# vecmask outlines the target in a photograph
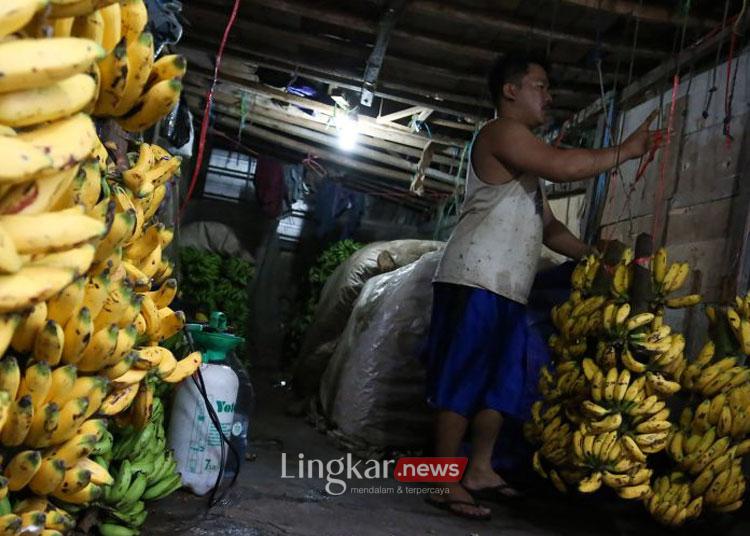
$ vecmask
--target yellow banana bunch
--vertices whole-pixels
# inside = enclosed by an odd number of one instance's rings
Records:
[[[646,508],[657,521],[667,526],[674,527],[682,526],[686,521],[696,518],[701,514],[704,502],[702,497],[693,498],[689,485],[681,473],[674,473],[668,476],[663,476],[656,480],[653,487],[653,493],[645,502]]]

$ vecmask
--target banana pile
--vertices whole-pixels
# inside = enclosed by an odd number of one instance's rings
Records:
[[[19,31],[21,35],[54,47],[65,39],[84,40],[98,50],[97,61],[76,77],[65,78],[54,85],[33,92],[13,95],[0,105],[14,121],[7,123],[0,116],[0,122],[13,126],[23,126],[31,107],[44,105],[41,109],[49,116],[75,107],[79,111],[84,109],[99,118],[114,118],[126,131],[139,132],[148,129],[169,113],[179,101],[182,85],[181,81],[187,67],[184,56],[170,55],[155,59],[153,37],[147,30],[148,14],[144,0],[81,0],[77,1],[53,0],[46,9],[40,0],[11,0],[32,14],[32,18],[21,28],[8,27],[12,31]],[[13,110],[13,104],[25,104],[18,111]]]
[[[698,355],[686,369],[682,382],[686,391],[692,395],[681,414],[678,426],[670,441],[668,452],[681,474],[683,480],[688,482],[693,496],[702,498],[704,507],[708,510],[723,513],[738,510],[743,504],[747,483],[742,467],[743,458],[750,450],[750,369],[745,365],[750,347],[750,296],[736,298],[735,306],[706,308],[709,324],[709,340]]]
[[[157,500],[170,494],[181,486],[180,474],[176,472],[176,462],[171,451],[166,452],[163,406],[159,398],[154,398],[154,411],[147,425],[141,431],[130,427],[124,429],[118,436],[116,446],[105,457],[107,466],[112,472],[114,483],[105,490],[102,508],[107,512],[108,519],[99,526],[100,533],[104,536],[124,536],[135,534],[144,523],[147,516],[145,501]]]
[[[202,359],[198,352],[179,359],[159,344],[183,328],[185,314],[170,307],[177,291],[173,265],[164,254],[175,234],[159,220],[159,210],[182,163],[158,145],[141,143],[125,165],[116,165],[97,132],[92,114],[98,123],[115,121],[126,131],[141,132],[166,115],[177,102],[186,65],[183,57],[169,55],[155,60],[144,0],[2,0],[0,9],[0,148],[4,164],[0,170],[0,472],[0,534],[66,534],[76,525],[76,514],[94,504],[135,517],[134,511],[106,501],[127,473],[118,468],[116,479],[108,472],[112,450],[123,449],[109,430],[112,423],[141,435],[161,425],[163,410],[153,393],[156,383],[178,383],[194,373]],[[136,500],[152,500],[180,486],[162,440],[144,441],[149,458],[138,459],[143,466],[152,461],[148,484]],[[153,479],[159,469],[167,480]],[[136,495],[129,485],[124,497]]]
[[[700,302],[700,296],[694,294],[675,298],[669,296],[683,287],[691,270],[686,263],[675,263],[667,268],[666,253],[662,248],[651,259],[650,275],[646,273],[650,289],[646,310],[634,311],[631,303],[636,265],[632,249],[625,249],[619,261],[608,267],[599,256],[590,256],[582,260],[572,274],[573,291],[568,301],[552,310],[552,319],[557,331],[548,341],[553,353],[554,370],[542,369],[539,385],[543,399],[532,405],[532,418],[525,426],[526,437],[538,447],[533,457],[534,469],[563,493],[573,486],[583,493],[593,493],[605,485],[623,499],[645,501],[650,512],[663,524],[677,526],[701,514],[704,498],[693,495],[688,475],[679,474],[656,478],[649,459],[671,446],[676,428],[671,419],[672,402],[689,367],[685,354],[685,337],[664,323],[664,307],[690,307]]]

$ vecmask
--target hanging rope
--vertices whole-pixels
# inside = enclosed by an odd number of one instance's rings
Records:
[[[204,156],[206,139],[209,128],[210,119],[215,89],[218,81],[219,72],[226,44],[231,30],[236,20],[241,0],[235,0],[235,2],[226,27],[216,56],[213,76],[210,88],[206,93],[204,110],[201,125],[201,129],[198,142],[198,150],[192,177],[187,193],[179,212],[179,219],[181,219],[188,204],[194,192],[201,169]]]

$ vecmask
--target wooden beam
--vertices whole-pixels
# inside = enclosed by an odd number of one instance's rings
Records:
[[[682,26],[684,22],[689,26],[709,30],[721,25],[721,21],[703,18],[688,16],[686,21],[684,16],[678,14],[666,7],[629,0],[561,0],[567,4],[576,5],[599,11],[605,11],[613,14],[630,16],[646,22],[668,24]]]
[[[335,132],[329,133],[319,132],[274,119],[259,114],[254,116],[250,119],[249,124],[259,125],[312,142],[324,145],[337,152],[341,157],[344,153],[338,151],[338,140]],[[417,173],[419,169],[417,164],[411,162],[401,157],[392,156],[382,152],[365,147],[358,144],[349,154],[384,164],[413,173]],[[431,168],[425,170],[426,176],[437,181],[451,185],[456,182],[456,178],[452,175]],[[239,115],[231,108],[221,104],[215,103],[215,110],[235,119],[239,119]],[[200,109],[199,103],[193,99],[192,103],[195,109]],[[190,97],[187,102],[191,102]]]
[[[433,119],[429,122],[435,125],[470,132],[474,132],[478,127],[474,125],[441,119]]]
[[[356,15],[291,0],[250,0],[250,3],[342,27],[366,34],[375,34],[375,26],[367,19]],[[496,49],[486,48],[455,41],[451,41],[448,37],[438,38],[409,30],[395,28],[392,33],[393,38],[408,43],[416,49],[433,50],[438,54],[445,53],[463,57],[484,63],[488,69],[490,64],[503,54]],[[569,77],[592,83],[598,83],[598,75],[596,70],[583,68],[575,64],[551,63],[551,74],[564,80]],[[627,78],[626,72],[616,75],[612,72],[604,72],[604,81],[610,84],[615,78],[623,80]],[[194,9],[194,1],[184,7],[188,14]],[[211,5],[209,9],[216,10],[216,5]],[[204,3],[195,2],[198,6]]]
[[[396,121],[403,118],[408,117],[422,113],[426,109],[423,107],[415,106],[411,107],[383,116],[376,117],[376,122],[379,124],[385,124]]]
[[[251,125],[246,125],[243,130],[250,135],[269,142],[275,143],[304,155],[313,154],[332,163],[372,176],[385,178],[406,185],[411,184],[411,174],[390,168],[366,163],[347,156],[312,145],[294,140],[257,126]],[[453,193],[453,187],[440,183],[430,182],[426,185],[434,190],[447,193]],[[231,125],[236,129],[238,122],[226,117],[218,117],[220,123]]]
[[[594,39],[532,27],[518,22],[510,22],[507,16],[501,16],[494,12],[488,12],[475,9],[468,10],[432,1],[420,0],[412,0],[407,6],[407,12],[438,15],[456,23],[473,26],[480,25],[491,27],[496,35],[502,32],[512,35],[527,37],[538,37],[546,43],[547,39],[575,44],[588,48],[595,48],[598,44]],[[366,19],[345,12],[294,0],[250,0],[254,4],[289,13],[374,35],[376,31],[375,25]],[[668,53],[646,48],[639,48],[636,52],[636,56],[657,59],[665,58]],[[604,49],[612,52],[625,53],[628,58],[631,51],[629,47],[604,44]],[[402,35],[394,31],[394,38]]]
[[[294,58],[289,55],[267,51],[261,52],[249,50],[230,44],[224,57],[275,70],[350,89],[357,92],[361,90],[361,76],[351,71],[310,61],[300,62],[298,58]],[[491,108],[488,100],[450,92],[441,89],[422,87],[416,84],[409,84],[397,82],[383,81],[380,89],[375,92],[376,96],[406,104],[428,106],[443,113],[477,119],[488,114]],[[205,51],[195,46],[215,46],[202,38],[191,37],[179,45],[179,50],[198,50],[202,55]]]
[[[469,27],[483,26],[492,28],[495,35],[504,34],[518,36],[531,40],[562,42],[588,49],[595,49],[599,47],[606,51],[622,55],[627,58],[633,51],[636,56],[654,59],[662,59],[668,56],[666,52],[645,47],[639,47],[634,51],[630,47],[602,42],[598,42],[594,39],[574,34],[565,33],[532,26],[512,20],[505,14],[501,15],[494,11],[490,11],[475,9],[467,9],[457,6],[432,0],[412,0],[407,8],[409,13],[417,15],[429,15],[442,18],[452,23]]]
[[[363,78],[363,82],[360,103],[367,107],[371,107],[373,100],[375,91],[386,54],[391,34],[406,3],[406,0],[390,0],[386,6],[385,11],[381,17],[379,24],[378,32],[375,44],[368,59]]]
[[[289,94],[258,82],[246,81],[234,81],[238,90],[255,93],[301,107],[314,110],[332,117],[336,115],[332,106],[309,99]],[[430,140],[429,136],[395,130],[388,125],[379,125],[374,118],[362,115],[360,119],[365,133],[421,149],[423,149]],[[449,145],[462,148],[467,140],[441,135],[436,135],[431,138],[445,145]]]
[[[292,108],[286,111],[271,108],[257,104],[251,104],[251,118],[260,115],[270,119],[285,122],[319,132],[326,133],[332,131],[328,121],[321,118],[307,115],[301,112],[293,113],[297,108]],[[378,137],[373,137],[370,130],[366,128],[362,121],[361,143],[367,146],[379,148],[389,152],[400,154],[418,159],[422,156],[422,151],[418,149],[381,138],[382,132],[377,131]],[[239,103],[239,98],[221,91],[216,91],[215,98],[217,102],[230,107]],[[460,164],[457,159],[437,153],[432,160],[437,164],[456,167]],[[200,88],[186,82],[185,87],[186,94],[201,100],[205,96]]]

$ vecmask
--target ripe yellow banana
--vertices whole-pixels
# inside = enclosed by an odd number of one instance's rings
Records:
[[[111,355],[106,359],[105,366],[113,366],[121,361],[131,350],[135,344],[137,339],[137,332],[134,326],[129,325],[125,328],[119,329],[115,348]]]
[[[107,397],[102,404],[100,411],[101,414],[107,416],[112,416],[122,412],[130,407],[138,392],[140,383],[133,383],[121,389],[116,389],[111,393]]]
[[[663,396],[670,396],[679,391],[681,387],[679,383],[668,380],[659,373],[653,372],[646,372],[646,384],[657,393]]]
[[[161,233],[164,228],[164,224],[155,224],[148,227],[137,240],[125,248],[124,252],[124,256],[128,259],[134,262],[142,261],[157,245],[161,245]]]
[[[151,282],[151,278],[144,273],[137,267],[127,260],[123,259],[121,264],[125,271],[127,279],[134,289],[140,291],[143,289],[147,290],[150,286]]]
[[[10,400],[15,400],[21,381],[21,373],[16,358],[11,355],[6,355],[0,362],[0,392],[6,392]],[[0,408],[5,406],[8,404],[0,404]],[[4,411],[0,411],[0,413],[5,413]]]
[[[60,460],[63,464],[66,470],[73,467],[82,458],[89,456],[94,448],[94,446],[98,441],[97,435],[91,434],[77,434],[62,444],[53,448],[44,459],[51,459]]]
[[[157,290],[146,293],[153,301],[157,308],[162,309],[169,306],[173,300],[177,292],[177,283],[176,279],[168,279],[162,283],[162,284]]]
[[[174,371],[167,377],[163,378],[166,383],[178,383],[195,373],[195,371],[201,366],[202,357],[200,352],[193,352],[184,358],[178,361]]]
[[[99,63],[101,82],[101,87],[94,111],[94,115],[102,117],[111,115],[117,105],[122,97],[125,87],[128,75],[127,43],[123,37],[108,55]]]
[[[87,372],[97,372],[106,366],[106,362],[114,351],[117,343],[119,329],[113,324],[107,327],[97,330],[91,338],[91,341],[75,364],[80,371]]]
[[[146,143],[142,143],[139,148],[139,154],[138,159],[134,166],[123,172],[123,179],[128,188],[138,196],[142,197],[154,191],[153,184],[146,182],[146,173],[155,166],[155,162],[152,147]]]
[[[33,356],[35,360],[49,364],[51,366],[55,366],[59,363],[62,356],[64,341],[64,330],[58,323],[53,320],[48,320],[42,329],[38,332],[33,349]]]
[[[14,273],[21,269],[22,265],[22,260],[18,252],[16,247],[7,231],[0,225],[0,273]]]
[[[94,258],[95,248],[94,244],[82,244],[84,245],[61,252],[33,256],[28,266],[50,267],[67,270],[71,270],[77,274],[83,274],[87,272],[91,265]]]
[[[0,94],[0,122],[13,127],[25,127],[35,125],[49,121],[56,121],[75,114],[91,103],[95,96],[96,84],[90,75],[84,73],[80,73],[45,86],[12,92]]]
[[[124,374],[133,367],[136,359],[136,354],[133,352],[129,352],[117,363],[102,370],[103,373],[107,378],[111,380],[123,375]]]
[[[122,33],[129,43],[134,42],[142,34],[148,23],[148,14],[147,9],[143,0],[121,0],[121,7]]]
[[[41,455],[38,451],[32,450],[28,450],[20,452],[14,456],[5,468],[4,475],[8,480],[8,489],[11,491],[18,491],[24,488],[30,481],[40,467],[42,459]]]
[[[148,204],[144,209],[144,217],[146,221],[149,221],[156,213],[160,207],[166,195],[167,191],[166,185],[161,185],[155,188],[153,194],[150,198]]]
[[[119,0],[51,0],[50,11],[49,16],[53,18],[70,17],[76,17],[86,15],[96,10],[107,6]]]
[[[12,348],[18,352],[25,353],[32,349],[37,335],[44,326],[46,322],[47,314],[47,309],[46,302],[40,302],[35,305],[24,319],[23,318],[15,330],[11,342]]]
[[[52,433],[51,440],[51,444],[58,444],[72,438],[76,433],[77,429],[85,420],[85,415],[89,405],[88,398],[84,396],[70,400],[63,405],[60,411],[59,424],[57,429]]]
[[[160,244],[157,244],[155,248],[139,263],[138,267],[146,276],[150,278],[154,277],[160,268],[162,260],[162,249]]]
[[[99,275],[89,278],[85,288],[83,303],[82,306],[88,308],[93,319],[99,315],[110,291],[110,282],[107,272]]]
[[[36,12],[46,6],[47,0],[4,0],[0,6],[0,38],[10,35],[23,28],[26,24],[30,22]]]
[[[95,10],[88,14],[76,17],[71,30],[73,36],[90,40],[103,47],[104,30],[105,31],[103,15],[100,10]],[[106,49],[103,48],[103,54],[106,54]]]
[[[181,330],[185,323],[185,314],[181,311],[172,311],[169,307],[165,307],[159,310],[160,318],[160,322],[159,329],[154,340],[163,341],[171,337]]]
[[[131,132],[141,132],[151,127],[164,117],[169,114],[179,101],[183,83],[175,79],[157,83],[143,94],[127,114],[117,121],[124,130]]]
[[[147,370],[158,368],[161,363],[164,359],[174,358],[172,352],[166,348],[158,346],[147,346],[137,349],[135,352],[136,356],[135,367],[140,369]],[[547,411],[543,417],[544,420],[550,420],[556,416],[556,411],[554,414]],[[559,411],[560,406],[556,404],[557,411]]]
[[[111,52],[117,44],[122,39],[122,23],[121,10],[119,2],[114,2],[109,6],[105,7],[100,10],[103,22],[103,34],[101,44],[107,54]]]
[[[93,210],[101,194],[101,171],[99,163],[97,159],[93,158],[82,163],[78,172],[73,181],[72,185],[61,193],[53,202],[51,206],[51,211],[64,210],[78,204],[82,205],[87,213]]]
[[[161,240],[162,251],[170,245],[174,238],[174,228],[168,228],[160,224],[159,232],[160,242]]]
[[[4,73],[0,81],[0,93],[42,87],[86,71],[91,64],[104,56],[104,51],[99,45],[89,40],[72,38],[33,39],[24,39],[0,42],[0,71]]]
[[[154,49],[153,36],[148,32],[144,32],[135,40],[128,43],[127,51],[128,61],[128,72],[124,90],[121,97],[111,115],[118,116],[122,116],[129,112],[141,95],[145,86],[154,63]]]
[[[664,247],[658,249],[653,258],[653,263],[652,267],[654,280],[657,286],[661,286],[665,279],[667,268],[667,253]]]
[[[96,332],[97,331],[111,324],[118,325],[122,322],[124,324],[123,320],[133,298],[133,293],[128,287],[121,285],[113,285],[112,289],[107,297],[100,313],[95,319],[94,324]]]
[[[701,302],[702,297],[698,294],[693,294],[685,296],[666,300],[665,305],[671,308],[681,308],[690,307],[696,305]]]
[[[165,159],[159,160],[153,168],[146,173],[146,181],[154,185],[155,189],[164,185],[172,179],[175,174],[179,171],[182,160],[178,155],[169,159]],[[597,309],[601,305],[599,300],[583,302],[593,310]]]
[[[53,167],[57,170],[61,170],[75,163],[81,162],[90,156],[98,140],[94,125],[90,117],[82,113],[78,113],[69,117],[18,135],[19,139],[25,141],[38,149],[47,151],[52,160]]]
[[[98,485],[107,486],[114,483],[114,479],[106,468],[100,465],[94,461],[88,458],[83,458],[77,463],[77,467],[87,470],[91,473],[91,482]]]
[[[164,379],[171,376],[173,372],[175,372],[178,363],[176,359],[172,353],[168,352],[163,355],[161,360],[156,370],[156,374],[160,379]]]
[[[149,422],[151,418],[153,409],[154,389],[153,384],[146,382],[141,382],[136,396],[132,406],[131,413],[132,420],[134,427],[138,430],[143,430]]]
[[[18,137],[0,136],[0,153],[3,157],[3,165],[0,169],[0,184],[10,184],[23,182],[33,178],[39,173],[46,170],[51,170],[54,163],[52,158],[41,149]]]
[[[30,429],[25,440],[25,444],[36,448],[47,447],[50,443],[52,433],[56,430],[59,424],[60,410],[59,405],[55,402],[49,402],[35,410]]]
[[[135,233],[136,215],[134,210],[130,209],[128,211],[117,213],[108,232],[98,246],[96,251],[95,260],[99,262],[103,261],[113,253],[117,247],[122,245]]]
[[[49,365],[44,362],[33,362],[27,368],[21,380],[17,395],[18,399],[27,395],[31,397],[32,405],[36,411],[45,401],[51,385],[51,370]]]
[[[30,182],[13,185],[0,200],[0,214],[36,214],[54,211],[53,208],[63,199],[67,197],[67,192],[75,181],[78,170],[78,164],[68,169],[48,175],[44,175]],[[73,205],[68,205],[62,208],[69,208]]]
[[[62,354],[62,360],[66,363],[73,363],[77,361],[78,356],[82,355],[90,340],[93,333],[93,320],[87,307],[82,307],[76,316],[69,319],[64,328],[64,342]]]
[[[161,81],[173,79],[181,79],[185,74],[187,70],[187,62],[184,56],[180,55],[167,55],[162,57],[154,63],[151,73],[148,80],[147,88]]]
[[[33,405],[31,396],[26,395],[11,403],[8,419],[0,434],[0,440],[5,447],[15,447],[21,445],[26,437],[30,428],[33,416]]]
[[[70,318],[77,314],[82,305],[85,289],[85,278],[78,278],[59,293],[47,301],[47,316],[48,320],[52,320],[61,325],[65,325]]]
[[[20,253],[38,254],[69,249],[101,236],[105,230],[104,224],[83,214],[79,207],[57,212],[34,215],[8,215],[0,216],[0,223],[8,232]]]

